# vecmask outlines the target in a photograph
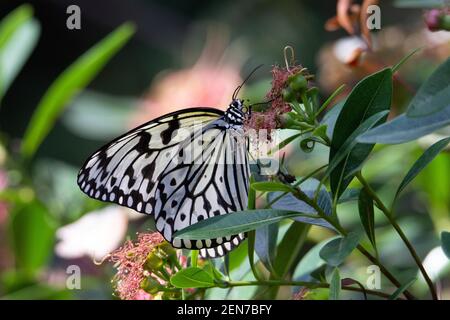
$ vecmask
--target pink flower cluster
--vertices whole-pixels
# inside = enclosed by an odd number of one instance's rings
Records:
[[[279,115],[291,111],[291,106],[283,100],[282,91],[287,85],[287,81],[289,76],[298,72],[301,70],[301,66],[292,66],[289,70],[276,65],[272,69],[272,85],[271,90],[267,93],[266,97],[271,103],[269,108],[263,112],[252,112],[252,116],[248,120],[246,124],[246,128],[251,128],[256,130],[265,129],[269,131],[269,132],[274,129],[280,128],[280,124],[278,120]]]
[[[139,234],[138,237],[137,242],[128,241],[120,248],[110,254],[109,260],[115,263],[115,267],[118,269],[113,281],[115,285],[115,289],[121,300],[148,300],[153,299],[153,296],[141,289],[141,284],[144,279],[151,274],[144,269],[144,264],[149,253],[158,245],[162,243],[164,239],[158,232],[148,234]]]

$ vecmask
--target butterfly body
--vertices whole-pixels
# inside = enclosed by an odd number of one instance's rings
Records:
[[[203,256],[217,257],[223,255],[238,245],[245,238],[242,234],[223,238],[196,240],[187,240],[175,238],[174,233],[190,225],[211,217],[246,209],[249,177],[249,167],[243,125],[246,116],[242,100],[234,99],[225,112],[211,108],[194,108],[181,110],[158,118],[130,131],[107,144],[89,158],[80,171],[78,177],[78,184],[83,192],[96,199],[119,204],[143,213],[154,215],[157,229],[175,248],[200,249]]]

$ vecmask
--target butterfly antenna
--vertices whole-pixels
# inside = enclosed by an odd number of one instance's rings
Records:
[[[263,66],[263,64],[260,65],[253,69],[250,73],[243,81],[234,91],[232,97],[233,100],[235,100],[237,96],[238,95],[240,90],[243,86],[257,70]]]

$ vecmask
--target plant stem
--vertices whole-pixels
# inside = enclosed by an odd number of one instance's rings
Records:
[[[342,227],[336,219],[335,217],[331,217],[326,214],[321,207],[317,205],[317,202],[311,199],[304,193],[300,190],[296,188],[294,195],[315,209],[320,217],[332,225],[341,235],[346,236],[347,234],[346,230],[342,228]],[[372,255],[360,245],[358,244],[357,249],[372,262],[378,266],[379,266],[381,272],[397,287],[401,287],[401,284],[394,276],[377,258]],[[417,299],[406,289],[403,294],[410,300]]]
[[[364,178],[360,172],[356,176],[361,183],[368,194],[374,201],[379,209],[384,213],[389,222],[394,228],[408,249],[418,267],[422,274],[430,290],[433,299],[436,300],[438,299],[436,290],[432,281],[424,268],[420,258],[409,240],[394,218],[391,211],[387,208],[375,192]]]
[[[300,281],[295,281],[273,280],[262,280],[258,281],[240,281],[228,282],[224,284],[224,287],[254,286],[303,286],[311,289],[318,288],[329,288],[330,285],[327,283],[320,283]],[[373,290],[365,289],[359,288],[361,287],[342,286],[342,289],[350,291],[363,292],[373,295],[385,298],[389,298],[390,294]]]

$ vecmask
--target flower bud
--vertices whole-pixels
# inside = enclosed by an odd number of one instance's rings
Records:
[[[157,280],[152,277],[146,277],[141,283],[141,288],[146,292],[150,294],[154,295],[160,291],[161,285]]]
[[[307,87],[308,82],[306,78],[301,74],[297,74],[292,76],[288,79],[290,88],[294,89],[293,90],[301,92],[308,88]]]
[[[164,262],[162,258],[153,250],[153,251],[149,253],[146,259],[144,266],[145,269],[151,272],[156,270],[160,270],[163,266]]]
[[[291,89],[293,88],[288,87],[286,88],[284,88],[281,93],[282,93],[282,97],[285,102],[291,102],[295,100],[295,92]]]

